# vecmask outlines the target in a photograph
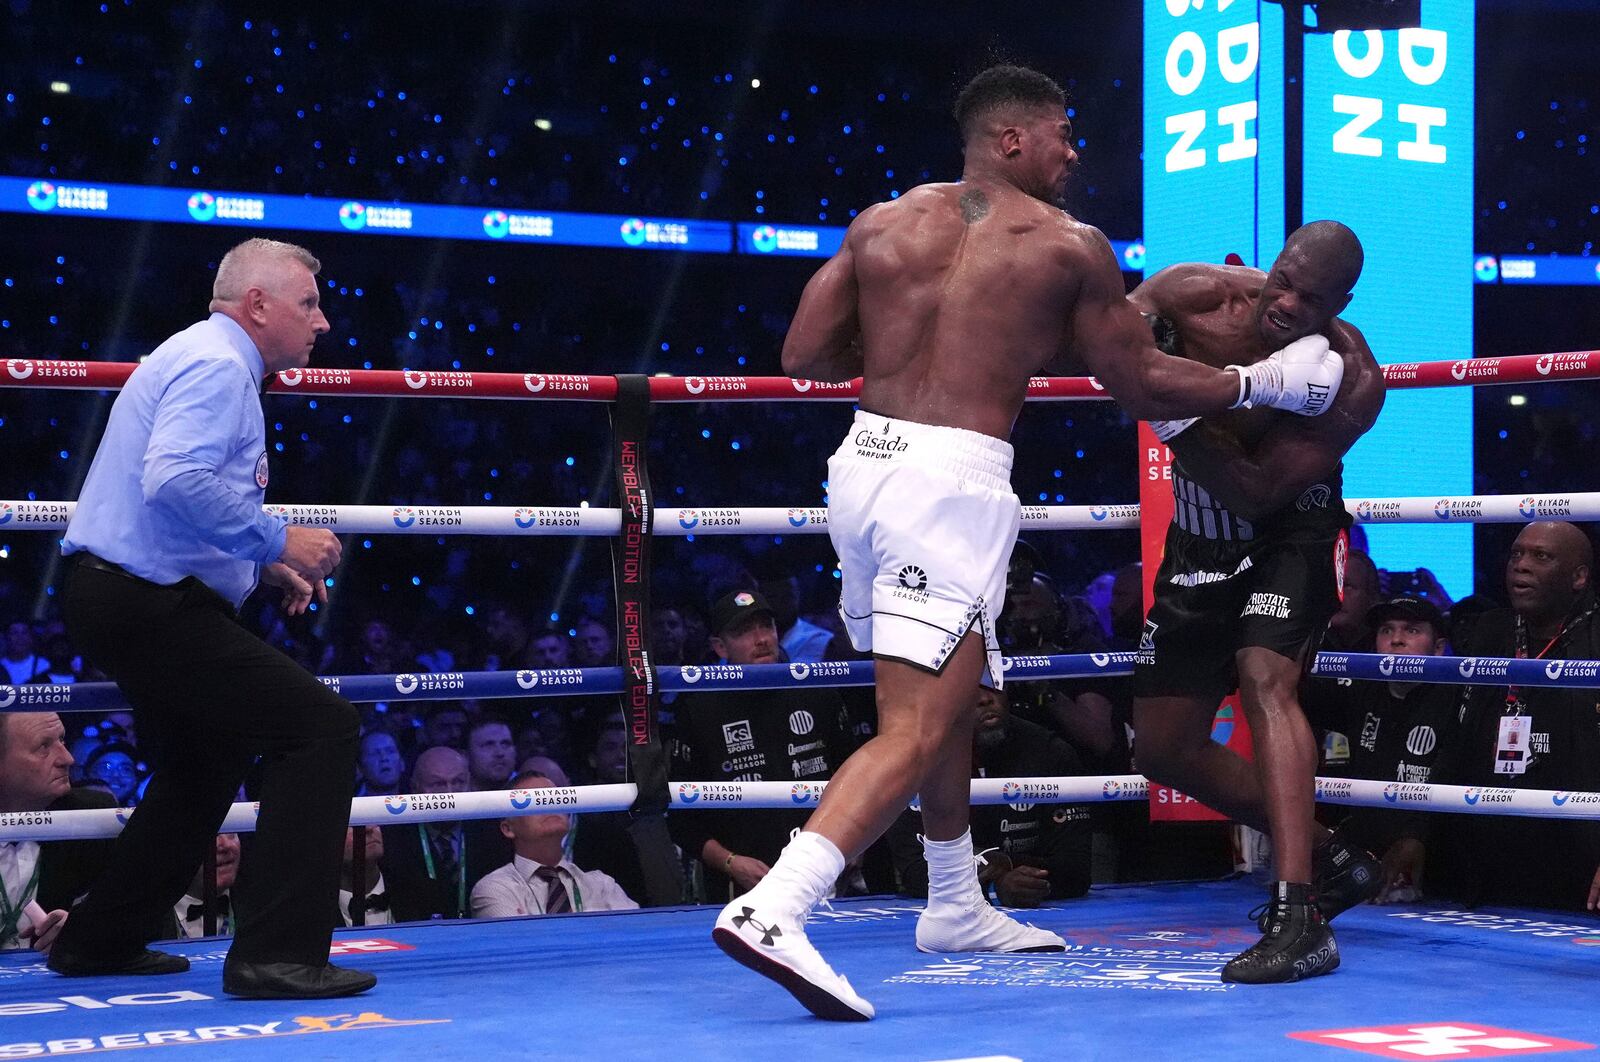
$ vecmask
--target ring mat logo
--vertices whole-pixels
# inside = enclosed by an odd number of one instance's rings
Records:
[[[900,584],[907,589],[916,590],[924,590],[927,585],[927,577],[925,571],[914,565],[906,565],[900,569],[897,574]]]

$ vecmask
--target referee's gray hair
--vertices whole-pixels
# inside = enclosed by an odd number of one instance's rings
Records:
[[[238,302],[250,287],[260,283],[262,270],[291,260],[304,266],[314,275],[320,272],[320,261],[307,249],[290,243],[258,237],[246,240],[227,251],[219,264],[214,281],[211,311],[218,309],[219,304]]]

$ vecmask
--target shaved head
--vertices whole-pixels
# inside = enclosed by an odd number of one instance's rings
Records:
[[[1506,589],[1513,608],[1533,625],[1554,624],[1566,617],[1590,588],[1594,554],[1591,541],[1582,529],[1572,523],[1559,521],[1540,521],[1525,526],[1513,544],[1506,566]]]
[[[1319,220],[1305,224],[1291,234],[1284,246],[1283,253],[1293,253],[1303,258],[1321,263],[1328,271],[1334,286],[1345,292],[1352,290],[1360,276],[1364,265],[1364,251],[1358,238],[1350,228],[1340,222],[1329,220]]]

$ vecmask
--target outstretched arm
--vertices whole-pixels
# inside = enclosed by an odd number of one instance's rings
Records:
[[[1165,354],[1157,347],[1147,324],[1125,294],[1120,269],[1108,240],[1098,230],[1088,228],[1076,267],[1082,277],[1068,327],[1068,354],[1086,366],[1131,416],[1140,419],[1174,419],[1209,415],[1234,407],[1240,398],[1240,375],[1233,370],[1221,370]]]
[[[859,294],[852,243],[853,225],[839,252],[819,269],[806,286],[784,342],[781,360],[783,371],[791,377],[830,382],[848,381],[863,374],[863,363],[857,302]]]

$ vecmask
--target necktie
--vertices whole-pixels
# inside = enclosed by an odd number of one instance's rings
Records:
[[[565,885],[561,880],[557,868],[542,866],[535,871],[535,877],[546,882],[548,889],[544,913],[551,914],[565,913],[572,910],[569,894]]]

